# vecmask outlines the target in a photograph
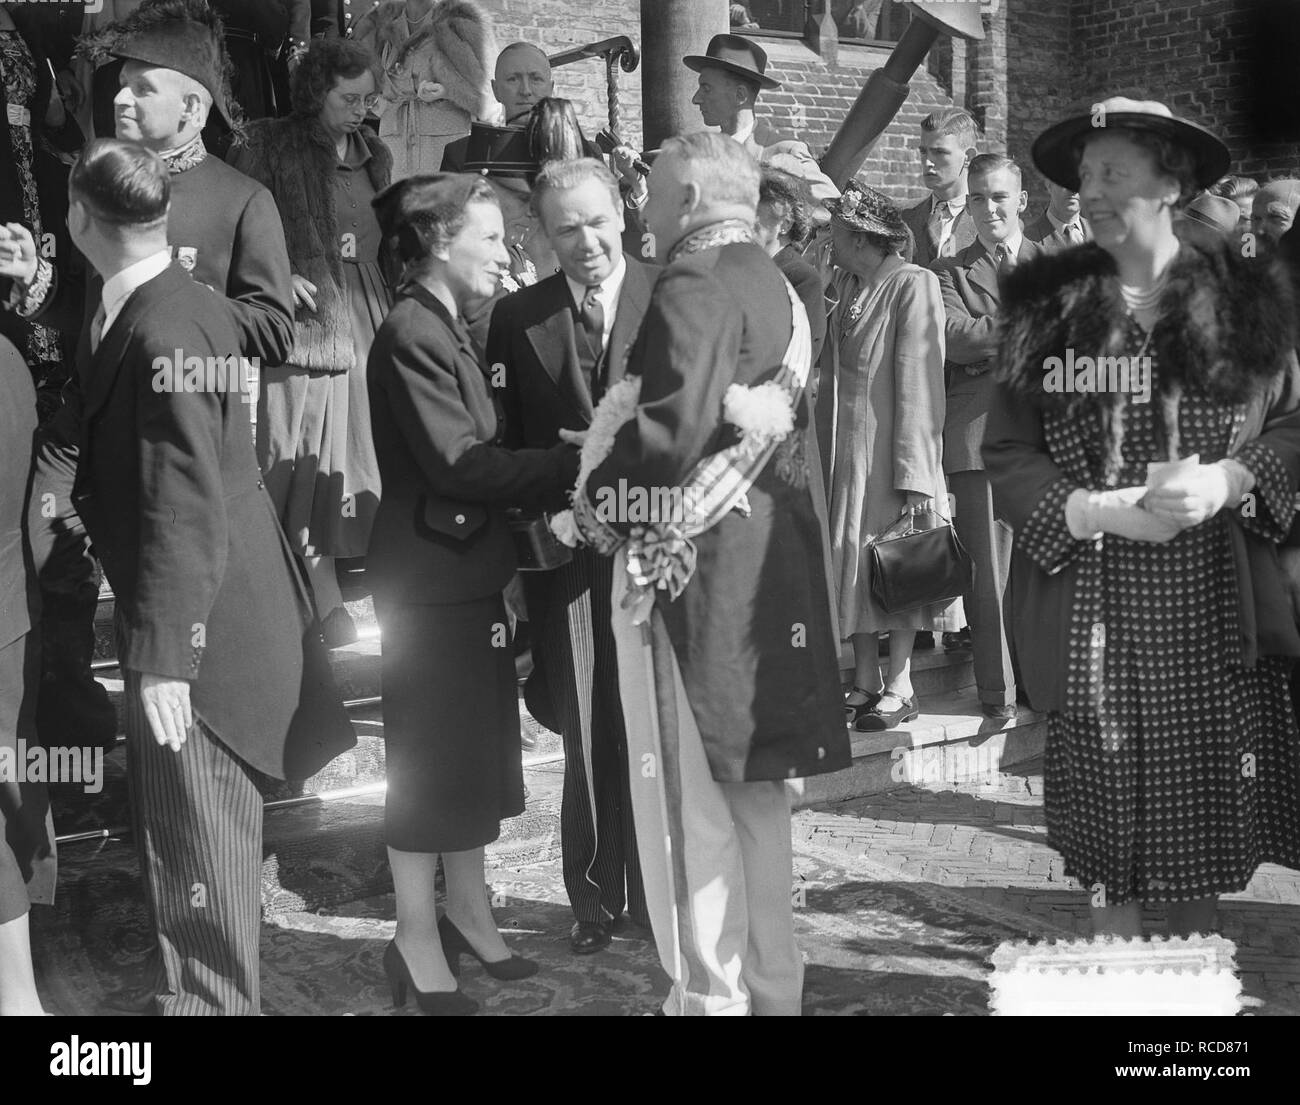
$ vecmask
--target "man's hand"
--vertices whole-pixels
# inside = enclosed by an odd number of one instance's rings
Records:
[[[1278,550],[1279,562],[1282,572],[1282,578],[1283,586],[1289,597],[1294,619],[1300,624],[1300,548],[1284,547]]]
[[[17,223],[7,223],[0,227],[0,277],[12,279],[22,285],[28,285],[36,278],[38,260],[36,245],[31,233],[27,228]]]
[[[140,696],[145,715],[155,740],[159,745],[166,746],[178,751],[185,742],[193,725],[193,718],[190,700],[190,687],[188,681],[172,679],[146,673],[141,676]]]
[[[559,436],[562,442],[581,448],[585,443],[589,430],[584,430],[574,431],[563,428],[559,429]]]
[[[291,277],[294,302],[295,307],[305,306],[313,312],[317,309],[314,296],[318,289],[315,284],[296,274]]]
[[[634,186],[644,179],[634,166],[640,155],[634,148],[626,145],[618,145],[610,152],[611,168],[623,179]]]

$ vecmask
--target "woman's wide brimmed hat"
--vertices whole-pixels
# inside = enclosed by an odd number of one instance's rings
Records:
[[[755,43],[742,36],[730,34],[718,34],[711,39],[704,55],[688,55],[683,58],[683,64],[697,73],[706,68],[716,68],[759,85],[761,89],[768,90],[782,88],[780,82],[766,75],[768,59],[764,50]]]
[[[907,239],[909,231],[898,209],[885,195],[854,180],[849,181],[839,199],[824,201],[834,220],[838,220],[855,231],[880,235],[892,239]]]
[[[1139,101],[1124,97],[1112,97],[1093,105],[1091,111],[1055,124],[1039,135],[1032,146],[1032,158],[1038,169],[1051,181],[1074,192],[1079,190],[1077,148],[1090,136],[1108,130],[1140,130],[1162,135],[1188,150],[1194,158],[1196,184],[1204,189],[1228,172],[1231,158],[1226,145],[1208,129],[1196,123],[1174,116],[1167,106],[1157,101]]]

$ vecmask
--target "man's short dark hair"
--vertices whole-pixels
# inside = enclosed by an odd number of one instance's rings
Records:
[[[992,173],[1005,170],[1013,173],[1018,183],[1023,184],[1023,175],[1020,167],[1013,159],[999,154],[988,153],[976,156],[971,162],[968,168],[968,179],[978,175],[986,176]]]
[[[123,229],[132,227],[144,229],[166,221],[170,199],[170,175],[165,164],[157,154],[138,144],[107,138],[93,140],[85,147],[69,175],[69,195],[71,200],[82,203],[98,221]]]

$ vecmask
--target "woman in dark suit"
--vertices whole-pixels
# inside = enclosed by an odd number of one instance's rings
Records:
[[[367,560],[383,642],[384,721],[387,752],[386,835],[397,900],[397,931],[383,961],[398,1006],[412,988],[423,1011],[442,1014],[472,1013],[477,1005],[456,990],[454,978],[462,952],[477,958],[495,978],[520,978],[536,972],[536,964],[511,954],[494,925],[484,882],[484,846],[499,836],[499,821],[523,812],[524,797],[515,673],[502,593],[516,566],[504,508],[560,509],[577,472],[577,451],[571,445],[513,452],[499,446],[500,409],[491,376],[462,318],[466,303],[491,295],[508,263],[501,212],[492,188],[479,177],[442,174],[408,178],[383,191],[374,202],[384,237],[397,243],[408,277],[370,352],[368,374],[373,435],[385,492],[374,525]],[[436,920],[434,881],[440,853],[446,880],[446,916]]]

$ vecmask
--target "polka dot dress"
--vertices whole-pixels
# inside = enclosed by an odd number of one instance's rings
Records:
[[[1097,717],[1051,714],[1045,764],[1045,808],[1049,844],[1064,856],[1065,870],[1093,890],[1104,888],[1106,906],[1128,902],[1169,903],[1240,891],[1263,861],[1300,868],[1300,741],[1288,688],[1290,660],[1266,657],[1250,672],[1237,667],[1238,599],[1229,527],[1235,524],[1225,512],[1162,545],[1104,536],[1099,567],[1101,620],[1088,631],[1072,634],[1071,677],[1091,676],[1099,692]],[[1183,454],[1199,453],[1203,463],[1224,457],[1239,415],[1190,391],[1183,396],[1180,421]],[[1128,404],[1120,487],[1145,484],[1147,462],[1167,459],[1157,436],[1158,403]],[[1242,458],[1257,475],[1261,496],[1285,481],[1275,454],[1262,448]]]

